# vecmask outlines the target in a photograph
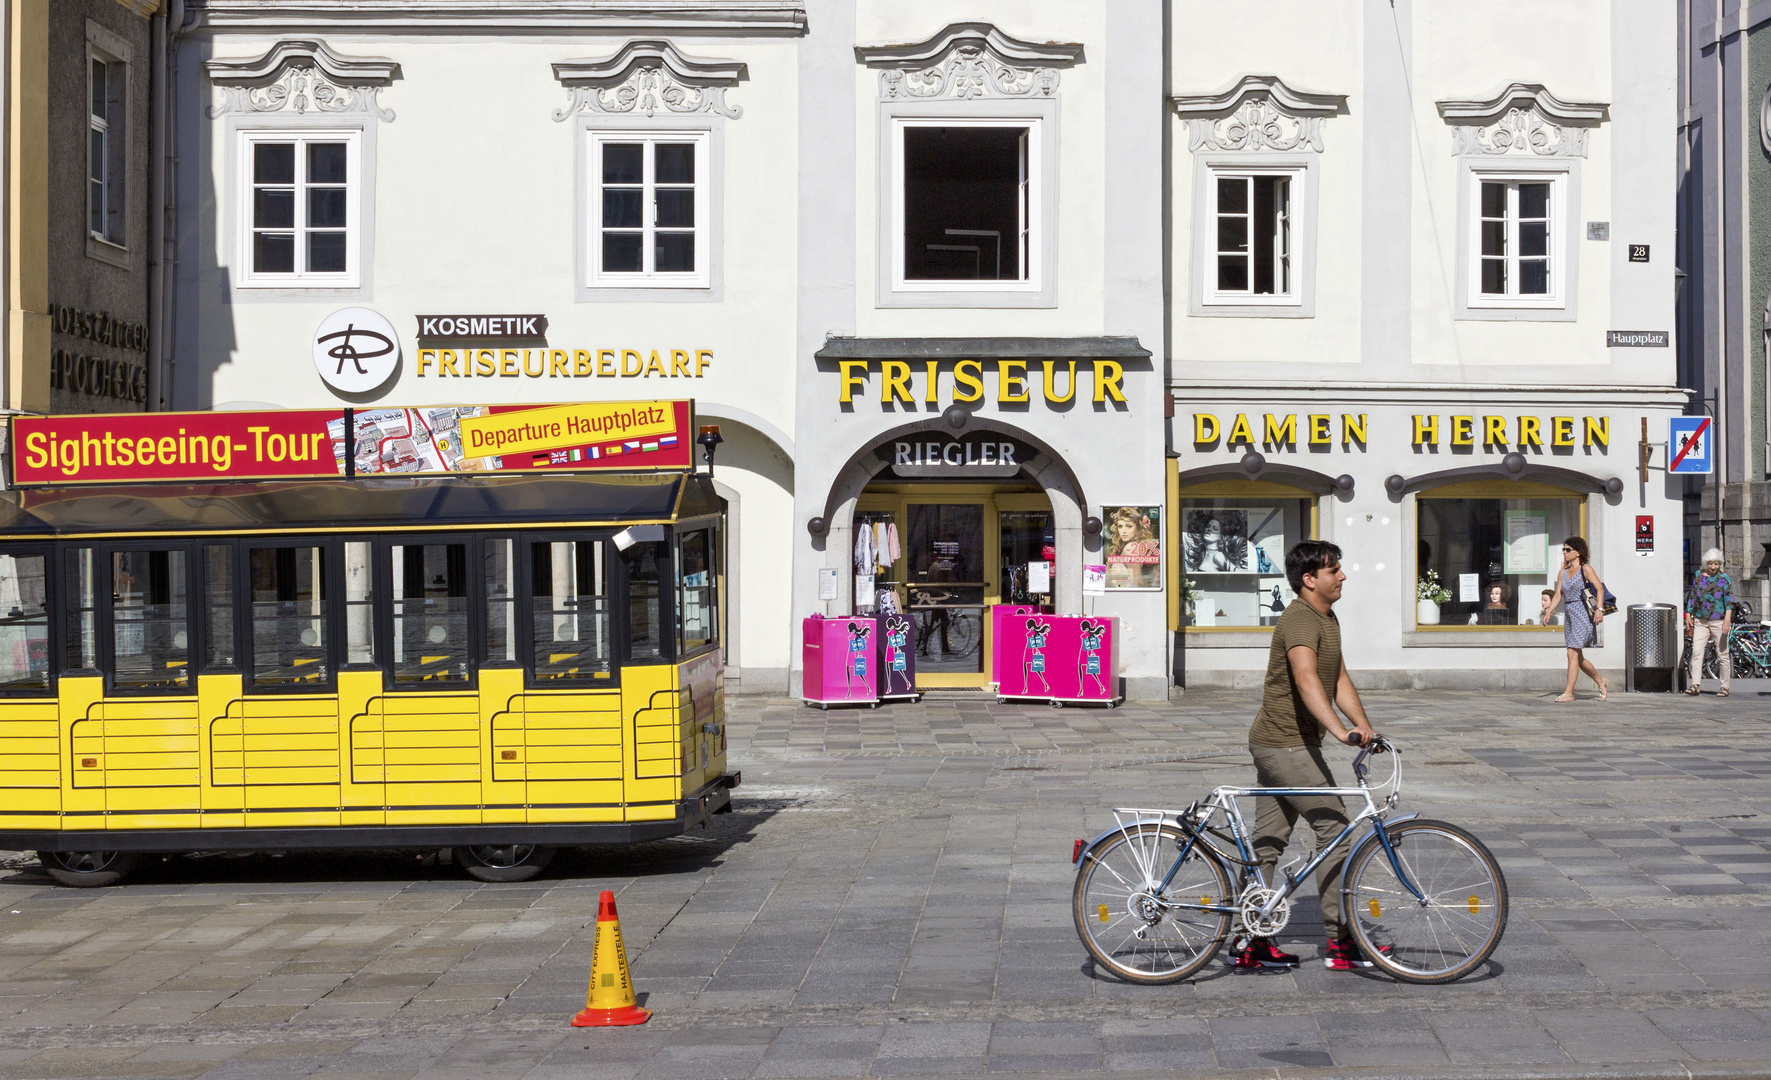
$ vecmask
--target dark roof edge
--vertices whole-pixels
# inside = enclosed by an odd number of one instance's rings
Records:
[[[832,337],[813,355],[820,360],[857,359],[1106,358],[1146,359],[1153,355],[1133,336],[1051,337],[887,338]]]

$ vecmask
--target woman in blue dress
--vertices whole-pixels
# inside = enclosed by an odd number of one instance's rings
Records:
[[[1583,650],[1592,646],[1596,636],[1595,624],[1603,620],[1602,604],[1596,614],[1589,615],[1583,594],[1585,584],[1589,582],[1603,597],[1603,586],[1597,571],[1590,565],[1588,544],[1580,536],[1570,536],[1561,547],[1562,562],[1554,594],[1550,602],[1550,611],[1561,603],[1565,613],[1565,642],[1568,660],[1566,687],[1562,695],[1554,699],[1560,703],[1572,702],[1579,673],[1584,670],[1598,687],[1600,701],[1608,698],[1608,683],[1600,677],[1592,662],[1584,657]]]

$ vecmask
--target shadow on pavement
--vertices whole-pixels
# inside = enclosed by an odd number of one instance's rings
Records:
[[[140,867],[116,888],[221,884],[328,884],[362,882],[458,884],[474,888],[488,884],[471,879],[442,848],[420,849],[322,849],[279,852],[200,852],[147,856]],[[561,849],[549,866],[530,881],[492,888],[551,884],[567,878],[620,876],[627,877],[691,873],[717,864],[729,848],[746,840],[783,805],[781,800],[736,799],[731,813],[715,815],[706,826],[671,838],[629,845],[604,845]],[[30,854],[17,854],[0,862],[0,884],[27,886],[55,885]]]

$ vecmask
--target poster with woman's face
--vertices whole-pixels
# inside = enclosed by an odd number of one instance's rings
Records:
[[[1249,511],[1242,509],[1192,509],[1185,511],[1183,520],[1182,555],[1188,575],[1205,575],[1231,573],[1247,573],[1253,571],[1249,527]]]
[[[1161,549],[1159,533],[1160,507],[1104,506],[1103,511],[1105,528],[1106,590],[1159,589],[1161,585]]]

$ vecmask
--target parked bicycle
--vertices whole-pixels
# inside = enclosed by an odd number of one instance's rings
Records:
[[[957,594],[926,589],[914,589],[911,594],[912,611],[916,619],[918,650],[919,656],[932,656],[931,649],[937,640],[943,653],[946,657],[969,657],[979,649],[982,639],[981,622],[975,610],[947,605],[957,598]]]
[[[1731,614],[1732,628],[1727,639],[1732,676],[1742,678],[1771,678],[1771,626],[1759,621],[1750,602],[1736,599],[1733,604]],[[1712,639],[1706,646],[1702,673],[1704,678],[1720,679],[1719,656],[1716,642]],[[1689,672],[1693,638],[1686,636],[1678,670]]]
[[[1340,881],[1344,915],[1362,952],[1377,968],[1404,982],[1443,985],[1480,969],[1499,944],[1506,925],[1509,903],[1507,885],[1497,861],[1477,837],[1459,826],[1410,814],[1390,815],[1400,798],[1401,772],[1399,754],[1380,807],[1368,784],[1368,756],[1395,748],[1380,736],[1358,754],[1352,766],[1358,786],[1342,788],[1216,788],[1207,801],[1179,810],[1115,808],[1116,824],[1090,842],[1076,841],[1073,916],[1081,940],[1096,963],[1126,981],[1154,985],[1185,979],[1206,967],[1234,928],[1250,936],[1272,936],[1289,924],[1292,895],[1333,851],[1369,821],[1370,828],[1353,847]],[[1363,800],[1365,805],[1327,848],[1278,869],[1283,881],[1265,882],[1252,853],[1249,829],[1237,799],[1260,795],[1290,796],[1331,795]]]

